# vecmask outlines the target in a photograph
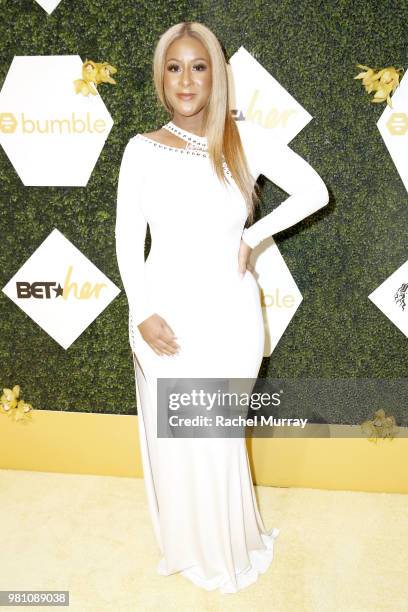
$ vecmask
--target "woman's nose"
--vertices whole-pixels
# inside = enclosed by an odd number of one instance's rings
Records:
[[[184,87],[186,87],[190,85],[191,81],[191,76],[188,70],[184,70],[182,74],[181,81]]]

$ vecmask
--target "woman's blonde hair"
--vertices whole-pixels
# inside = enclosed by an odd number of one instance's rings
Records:
[[[212,88],[207,105],[204,112],[204,128],[207,139],[209,156],[218,177],[223,184],[227,183],[222,164],[223,157],[234,179],[246,202],[249,222],[252,223],[256,204],[259,200],[259,193],[257,185],[250,173],[237,126],[230,113],[230,93],[228,84],[227,63],[221,46],[217,38],[210,29],[198,22],[182,22],[172,26],[163,33],[159,40],[155,49],[153,61],[153,78],[157,95],[161,103],[172,116],[173,110],[166,97],[164,87],[164,74],[167,49],[173,41],[184,36],[190,36],[197,39],[205,46],[211,59],[212,77]]]

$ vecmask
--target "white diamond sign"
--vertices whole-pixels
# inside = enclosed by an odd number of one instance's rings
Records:
[[[87,96],[75,92],[74,81],[82,78],[82,59],[77,55],[61,56],[14,56],[0,93],[0,143],[25,186],[86,186],[113,124],[112,119],[99,93]]]
[[[235,112],[236,119],[256,123],[269,132],[271,140],[278,140],[286,145],[308,124],[312,117],[291,95],[242,45],[230,59],[229,75],[231,92],[231,110]],[[263,311],[265,333],[264,356],[270,356],[290,322],[302,300],[302,296],[273,238],[269,237],[251,251],[250,262],[254,267],[254,275],[260,289],[260,297]]]
[[[247,121],[256,123],[270,130],[272,138],[280,140],[286,144],[290,142],[309,122],[313,118],[273,76],[242,46],[238,50],[230,59],[230,63],[233,79],[231,84],[233,93],[232,108],[237,111],[237,119],[243,118]]]
[[[254,266],[257,283],[261,288],[260,292],[265,332],[264,356],[271,355],[282,335],[293,317],[303,298],[289,269],[274,240],[270,237],[257,247],[256,260],[252,261],[254,256],[255,249],[251,252],[250,261]]]
[[[98,316],[120,292],[119,288],[113,283],[58,230],[54,229],[5,286],[3,292],[57,342],[66,350],[75,340]]]
[[[384,315],[388,317],[405,336],[408,337],[408,261],[407,261],[394,272],[376,289],[367,297],[382,311]]]
[[[59,4],[60,4],[61,0],[36,0],[39,5],[49,14],[51,14]]]

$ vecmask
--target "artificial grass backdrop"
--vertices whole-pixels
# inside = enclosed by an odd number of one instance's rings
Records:
[[[397,378],[406,376],[407,338],[366,297],[406,260],[408,216],[407,193],[375,125],[385,105],[374,105],[355,76],[357,62],[378,68],[390,65],[406,67],[408,5],[398,6],[393,2],[342,1],[216,2],[212,1],[140,2],[117,0],[63,0],[50,16],[33,0],[1,0],[1,47],[0,84],[4,81],[14,55],[50,55],[79,54],[82,60],[107,61],[117,67],[117,86],[103,85],[99,91],[115,123],[86,188],[56,187],[24,187],[4,151],[0,152],[1,209],[0,285],[4,286],[55,226],[118,286],[122,287],[116,260],[114,235],[117,180],[123,149],[132,135],[160,128],[170,117],[157,105],[152,80],[152,55],[159,36],[170,26],[184,20],[197,20],[211,28],[224,45],[228,58],[242,45],[315,117],[289,145],[311,163],[326,183],[331,197],[329,205],[297,226],[274,236],[304,298],[302,303],[271,357],[263,362],[259,376],[278,378]],[[128,309],[124,290],[66,351],[1,292],[0,388],[21,384],[23,398],[38,409],[127,413],[136,412],[132,354],[128,341]],[[265,214],[288,196],[267,181],[261,214]],[[348,413],[327,415],[332,422],[356,423],[382,405],[367,406],[367,413],[357,414],[351,404]],[[403,415],[395,415],[399,424],[404,424]]]

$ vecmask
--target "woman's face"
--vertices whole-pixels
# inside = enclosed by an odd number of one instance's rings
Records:
[[[168,48],[166,55],[164,74],[164,87],[167,99],[173,108],[174,115],[192,116],[200,113],[206,105],[210,95],[212,84],[212,74],[209,54],[203,44],[197,39],[187,36],[175,40]],[[180,94],[192,94],[184,97]]]

